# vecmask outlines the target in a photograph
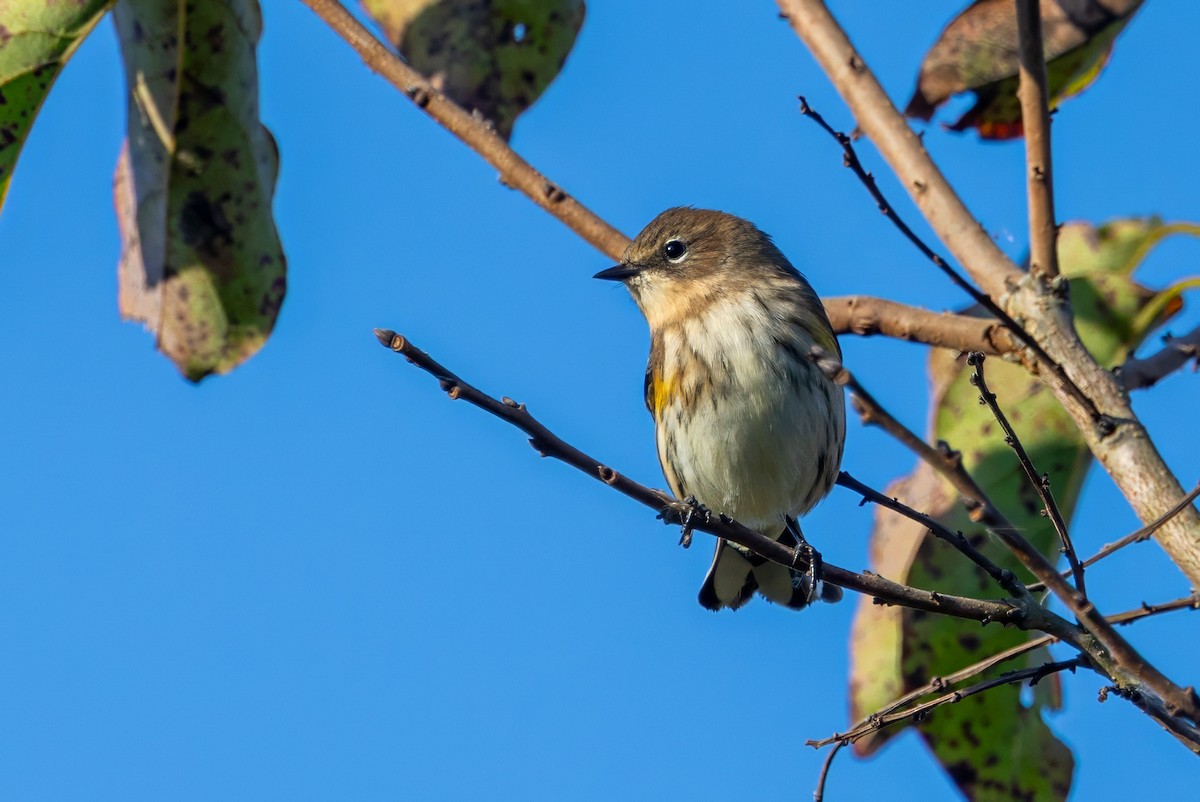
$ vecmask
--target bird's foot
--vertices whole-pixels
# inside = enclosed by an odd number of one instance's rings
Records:
[[[793,587],[803,593],[806,603],[810,604],[819,599],[830,602],[836,602],[842,598],[841,589],[835,586],[827,585],[822,581],[823,561],[821,554],[806,540],[796,520],[789,516],[786,520],[786,526],[797,541],[796,554],[797,562],[803,561],[807,566],[802,570],[793,565],[792,570]]]
[[[695,526],[700,523],[706,524],[712,520],[712,513],[693,496],[689,495],[682,502],[686,509],[680,513],[678,507],[665,508],[660,516],[667,523],[678,522],[681,527],[680,545],[686,548],[690,547]]]

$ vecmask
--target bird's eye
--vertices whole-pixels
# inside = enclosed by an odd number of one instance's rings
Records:
[[[663,251],[668,260],[674,262],[682,258],[686,253],[687,249],[685,244],[681,240],[673,239],[664,244]]]

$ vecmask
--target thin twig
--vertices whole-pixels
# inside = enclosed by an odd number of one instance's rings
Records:
[[[945,676],[931,678],[926,684],[912,690],[880,709],[863,718],[846,732],[855,732],[866,726],[878,716],[891,713],[930,694],[939,692],[979,675],[1003,663],[1058,642],[1057,638],[1050,635],[1044,635],[1033,638],[964,667]],[[1174,611],[1200,609],[1200,595],[1194,594],[1157,605],[1143,604],[1137,608],[1109,616],[1108,621],[1114,625],[1127,625],[1148,617]],[[824,739],[809,741],[808,745],[820,748],[832,743],[843,743],[838,734]]]
[[[1015,527],[997,507],[964,467],[961,453],[952,449],[949,444],[941,441],[936,449],[899,421],[838,361],[818,348],[814,348],[813,360],[831,381],[851,389],[851,401],[864,425],[878,425],[949,481],[960,494],[972,520],[990,529],[1001,528],[1015,531]]]
[[[1020,598],[1027,592],[1025,587],[1012,572],[1001,567],[973,546],[961,532],[951,530],[939,521],[873,489],[857,480],[847,472],[843,471],[839,475],[835,483],[861,495],[864,501],[869,501],[905,516],[927,528],[931,533],[956,549],[983,570],[1013,597]]]
[[[814,802],[823,802],[826,784],[830,769],[834,759],[842,748],[848,744],[839,741],[829,753],[823,763],[819,776],[817,785],[813,793]]]
[[[404,356],[413,364],[434,376],[452,399],[462,399],[516,427],[530,436],[530,443],[540,454],[558,459],[658,512],[665,522],[680,524],[690,515],[692,529],[716,536],[745,547],[768,560],[802,571],[810,567],[802,552],[758,533],[725,516],[697,516],[693,507],[664,493],[636,482],[565,442],[533,417],[524,406],[508,398],[496,399],[467,383],[401,336],[390,330],[375,329],[375,333],[381,344]],[[822,565],[822,579],[829,583],[873,597],[878,604],[903,606],[987,623],[994,622],[1055,633],[1068,642],[1077,643],[1078,630],[1074,625],[1039,605],[1016,606],[1010,600],[984,600],[950,595],[902,585],[870,572],[854,572],[826,562]]]
[[[980,392],[981,401],[986,404],[1004,432],[1006,443],[1012,448],[1025,475],[1041,501],[1046,515],[1051,522],[1060,540],[1074,580],[1076,592],[1086,600],[1085,573],[1073,544],[1064,518],[1050,490],[1049,475],[1038,473],[1017,435],[999,405],[995,394],[988,389],[983,370],[984,355],[975,351],[968,358],[968,364],[973,367],[972,383]]]
[[[1072,394],[1076,402],[1090,410],[1094,421],[1098,421],[1103,417],[1094,403],[1069,377],[1064,370],[1043,348],[1040,343],[1020,325],[987,294],[977,289],[933,250],[901,219],[879,188],[872,174],[862,166],[850,137],[829,125],[820,114],[810,107],[804,97],[800,95],[800,112],[814,121],[842,147],[845,165],[852,170],[871,195],[880,210],[914,246],[958,286],[1009,330],[1032,354],[1037,363],[1044,369],[1057,375],[1065,389]]]
[[[1053,289],[1059,274],[1057,251],[1057,228],[1054,203],[1051,140],[1051,124],[1039,0],[1015,0],[1018,35],[1019,86],[1018,90],[1026,150],[1031,274],[1048,282]],[[1058,285],[1065,290],[1067,283],[1059,281]]]
[[[1149,539],[1154,532],[1193,503],[1200,495],[1200,483],[1179,502],[1155,521],[1129,534],[1110,544],[1106,544],[1094,555],[1083,561],[1083,566],[1088,567],[1133,543],[1142,542]]]
[[[953,703],[1004,685],[1019,684],[1028,681],[1031,687],[1046,676],[1065,670],[1074,671],[1076,667],[1088,665],[1086,657],[1079,656],[1061,661],[1048,662],[1035,667],[1011,670],[990,679],[981,681],[965,688],[948,691],[929,700],[906,708],[877,713],[855,728],[819,741],[806,741],[807,745],[819,748],[834,743],[852,743],[869,734],[896,723],[910,719],[922,719],[934,708]]]

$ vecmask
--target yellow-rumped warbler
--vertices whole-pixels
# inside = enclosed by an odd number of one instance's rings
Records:
[[[807,358],[814,344],[840,358],[840,350],[822,304],[810,285],[763,232],[747,221],[723,212],[675,207],[660,214],[629,245],[620,264],[597,274],[596,278],[624,281],[649,324],[652,345],[644,383],[646,404],[655,420],[658,457],[671,490],[677,498],[694,500],[712,513],[722,513],[767,536],[795,546],[803,541],[794,518],[807,512],[830,491],[838,475],[845,435],[844,393]],[[739,608],[757,591],[772,601],[799,610],[818,596],[834,602],[842,593],[721,539],[698,598],[706,609]]]

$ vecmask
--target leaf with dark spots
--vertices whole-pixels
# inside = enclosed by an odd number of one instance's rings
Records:
[[[271,212],[279,157],[273,137],[259,121],[255,49],[262,26],[257,3],[250,0],[190,4],[184,7],[141,0],[119,0],[114,11],[127,75],[129,139],[119,158],[114,192],[123,247],[119,270],[119,304],[123,317],[142,321],[155,333],[159,347],[190,380],[229,370],[257,352],[271,332],[286,291],[286,261]]]
[[[460,105],[492,121],[500,135],[509,139],[516,118],[537,100],[561,70],[582,25],[585,12],[584,0],[544,0],[534,3],[523,0],[362,0],[363,7],[411,65],[428,77],[434,86]]]
[[[910,116],[929,121],[937,107],[953,96],[971,90],[976,96],[976,104],[948,128],[958,131],[976,128],[983,139],[1005,140],[1023,136],[1018,92],[1018,37],[1014,0],[976,0],[947,26],[923,60],[916,89],[905,111]],[[1144,0],[1041,0],[1040,9],[1051,108],[1088,87],[1101,73],[1112,51],[1114,42]]]
[[[1063,798],[1070,787],[1073,758],[1043,722],[1041,710],[1058,706],[1058,680],[1050,676],[1036,687],[1032,706],[1023,705],[1019,688],[1007,685],[938,709],[937,714],[918,724],[919,731],[966,796],[972,799]],[[1137,344],[1179,307],[1180,284],[1157,292],[1134,282],[1133,272],[1153,245],[1172,233],[1200,234],[1200,227],[1149,220],[1119,220],[1099,228],[1077,223],[1063,226],[1058,242],[1062,274],[1068,278],[1076,326],[1085,345],[1103,366],[1119,365]],[[860,719],[934,677],[945,675],[1025,640],[1025,632],[896,608],[882,608],[866,600],[860,603],[853,629],[851,691],[853,716]],[[986,407],[980,405],[962,356],[936,349],[930,356],[932,427],[928,441],[958,449],[964,466],[1012,522],[1049,558],[1060,560],[1059,543],[1037,497]],[[987,362],[988,379],[1038,470],[1049,472],[1056,501],[1069,520],[1092,457],[1072,420],[1043,385],[1022,368],[997,358]],[[871,544],[872,569],[896,581],[953,594],[1000,597],[996,583],[919,524],[879,508]],[[970,518],[951,485],[923,462],[913,473],[888,486],[887,495],[920,503],[922,509],[1024,579],[1032,578]],[[894,726],[855,743],[856,752],[871,754],[901,729]],[[1082,548],[1100,546],[1076,532],[1075,542]],[[970,765],[972,772],[956,771],[958,765]],[[984,678],[1014,666],[999,666]],[[1044,663],[1044,652],[1029,658]]]
[[[16,162],[38,112],[50,89],[65,63],[108,10],[112,0],[79,0],[75,2],[0,2],[0,208],[5,199]]]

